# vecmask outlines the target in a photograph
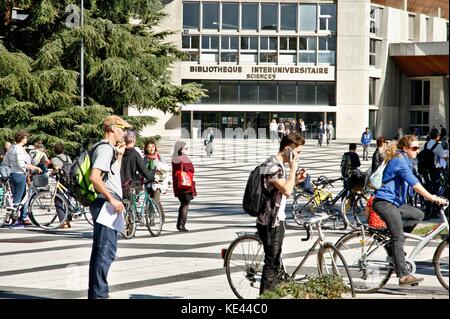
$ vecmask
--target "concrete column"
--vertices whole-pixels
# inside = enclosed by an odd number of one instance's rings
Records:
[[[438,128],[440,125],[448,126],[445,124],[448,123],[449,117],[449,111],[448,88],[448,79],[445,77],[432,77],[430,80],[430,106],[429,119],[430,129],[433,125]]]
[[[358,138],[368,125],[369,111],[368,113],[369,87],[369,32],[370,0],[341,0],[337,2],[337,39],[336,90],[337,112],[336,127],[337,139],[342,138]]]

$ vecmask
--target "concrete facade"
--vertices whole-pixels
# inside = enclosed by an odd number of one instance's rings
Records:
[[[449,122],[448,75],[433,76],[429,75],[420,78],[430,82],[430,105],[411,105],[411,80],[418,79],[404,74],[390,56],[391,43],[432,42],[447,41],[448,21],[438,15],[449,17],[447,12],[442,13],[441,9],[431,10],[435,15],[427,15],[417,12],[408,12],[404,8],[414,8],[413,4],[405,0],[402,9],[380,5],[380,1],[361,0],[311,1],[293,0],[275,1],[262,0],[258,1],[225,1],[237,3],[246,2],[293,4],[316,3],[322,4],[331,3],[336,4],[336,58],[334,80],[336,91],[336,106],[316,105],[255,105],[195,104],[180,107],[180,115],[166,114],[153,110],[141,114],[159,117],[157,124],[144,130],[143,135],[159,135],[174,137],[180,136],[179,128],[183,125],[181,114],[183,110],[192,113],[185,116],[192,119],[195,111],[203,113],[213,112],[245,110],[249,112],[273,112],[269,114],[288,112],[307,112],[324,114],[325,119],[330,112],[335,112],[336,138],[359,138],[365,127],[371,127],[376,135],[394,136],[399,126],[405,132],[409,131],[416,123],[411,123],[410,112],[417,110],[428,112],[429,123],[423,124],[424,129]],[[165,7],[168,16],[160,27],[163,30],[169,30],[175,33],[167,39],[181,48],[183,29],[183,0],[166,1]],[[181,85],[187,65],[225,65],[222,63],[182,62],[173,66],[172,73],[174,82]],[[259,31],[251,33],[240,30],[221,30],[218,35],[272,35],[277,36],[289,34],[281,31]],[[370,31],[371,13],[374,8],[378,8],[380,13],[376,33]],[[369,60],[371,41],[376,45],[375,64]],[[372,77],[376,90],[371,93],[369,88]],[[127,115],[138,115],[139,113],[130,108]],[[374,94],[374,104],[369,103],[369,94]],[[295,37],[305,32],[291,32]],[[221,1],[204,0],[200,3],[217,2]],[[318,36],[324,35],[323,31],[316,31]],[[220,79],[211,74],[211,80]],[[412,22],[415,30],[409,30]],[[294,66],[304,65],[297,61]],[[184,2],[201,2],[199,1],[187,0]],[[195,79],[195,75],[190,76],[190,80]],[[279,63],[268,66],[282,65]],[[269,64],[255,64],[265,66]],[[202,35],[202,31],[196,33]]]

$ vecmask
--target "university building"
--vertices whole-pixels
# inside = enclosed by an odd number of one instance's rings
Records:
[[[195,136],[202,134],[206,128],[213,127],[225,134],[225,129],[268,128],[272,119],[289,121],[303,119],[307,127],[306,137],[313,137],[320,121],[334,121],[336,138],[359,138],[366,127],[370,127],[375,135],[394,136],[399,127],[405,132],[419,128],[424,135],[433,126],[446,125],[449,121],[448,70],[449,40],[449,8],[447,0],[345,0],[325,1],[314,0],[252,1],[226,0],[165,0],[165,6],[168,16],[160,29],[175,31],[170,40],[187,54],[189,60],[176,64],[173,69],[173,80],[177,83],[198,82],[208,91],[208,96],[193,104],[180,106],[180,115],[173,116],[155,110],[143,113],[159,117],[157,125],[148,128],[148,133],[176,137],[180,134],[179,126],[185,128]],[[128,115],[138,115],[137,111],[128,108]]]

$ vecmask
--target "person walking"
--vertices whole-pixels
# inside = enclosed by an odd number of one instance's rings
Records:
[[[53,175],[58,173],[62,173],[59,175],[64,177],[71,172],[67,171],[72,161],[70,157],[64,153],[65,148],[63,143],[59,142],[54,145],[53,148],[56,156],[51,159],[51,161],[53,168]],[[61,199],[55,196],[55,205],[58,217],[60,222],[64,219],[65,215],[64,204]],[[71,220],[71,216],[69,213],[68,219],[62,224],[61,224],[60,228],[63,229],[71,228],[70,222]],[[67,187],[67,180],[63,179],[59,181]],[[62,170],[66,167],[66,171]]]
[[[385,137],[384,136],[380,136],[376,139],[377,147],[372,157],[371,173],[375,172],[378,167],[383,163],[384,159],[384,153],[386,149],[387,141]]]
[[[139,190],[142,189],[142,185],[137,185],[140,180],[141,175],[145,180],[149,181],[153,181],[155,177],[155,169],[148,170],[140,153],[135,149],[136,141],[136,132],[133,130],[128,130],[124,138],[125,145],[125,149],[122,160],[120,173],[122,186],[123,197],[129,199],[133,187],[136,191],[136,193],[139,193]]]
[[[27,171],[36,171],[42,174],[42,169],[32,164],[31,156],[26,152],[25,147],[27,144],[29,135],[27,131],[23,130],[19,130],[15,134],[14,138],[15,144],[11,146],[9,150],[6,153],[2,165],[10,167],[10,180],[13,196],[13,204],[16,208],[25,196],[27,184]],[[27,219],[28,209],[28,205],[26,204],[22,207],[20,216],[16,222],[11,226],[13,227],[22,228],[20,227],[31,225],[31,222]]]
[[[185,226],[186,225],[189,205],[193,198],[197,196],[196,188],[194,178],[194,167],[188,155],[188,148],[185,141],[179,141],[175,143],[172,159],[172,165],[173,189],[175,197],[177,197],[181,204],[179,208],[178,217],[176,227],[179,232],[188,232]],[[183,186],[179,177],[183,175],[190,176],[189,186]],[[180,172],[185,172],[185,174]]]
[[[320,121],[319,126],[317,130],[317,132],[318,146],[322,147],[323,139],[325,132],[324,126],[322,121]]]
[[[286,214],[285,209],[287,200],[291,195],[295,186],[305,180],[306,174],[305,170],[301,170],[297,175],[298,162],[299,156],[305,143],[304,138],[297,133],[290,133],[281,140],[278,154],[269,157],[262,168],[264,172],[263,187],[270,195],[265,212],[259,215],[256,222],[257,230],[263,244],[265,256],[260,288],[260,294],[272,289],[277,285],[280,268],[280,259],[282,251],[282,247],[285,231],[285,224]],[[290,164],[289,177],[283,164]]]
[[[98,196],[90,206],[90,211],[94,220],[93,242],[89,266],[88,299],[105,299],[109,298],[109,289],[107,279],[109,269],[116,256],[117,249],[118,231],[107,227],[96,222],[102,207],[108,202],[117,214],[123,213],[124,207],[122,200],[121,164],[125,148],[124,138],[126,133],[126,129],[131,128],[131,125],[117,115],[109,115],[103,122],[104,140],[96,145],[91,158],[91,170],[90,179]]]
[[[285,128],[284,124],[281,119],[278,124],[278,138],[281,142],[281,140],[285,134]]]
[[[146,141],[144,148],[144,165],[150,170],[155,170],[155,180],[151,187],[150,195],[151,197],[159,207],[161,213],[162,223],[165,223],[165,215],[161,201],[161,194],[165,194],[167,192],[168,184],[168,174],[166,173],[170,171],[170,168],[166,162],[164,157],[158,152],[157,145],[156,141],[151,138]]]
[[[300,129],[301,127],[300,134],[305,138],[306,138],[305,133],[306,135],[306,127],[304,122],[303,119],[300,119]]]
[[[326,135],[327,145],[330,145],[334,135],[334,130],[332,121],[329,121],[327,126],[326,127]]]
[[[276,119],[272,119],[272,120],[269,127],[271,142],[274,142],[277,138],[277,132],[278,126],[276,122]]]
[[[367,126],[365,130],[362,134],[361,137],[361,143],[363,147],[363,156],[362,154],[363,160],[368,161],[368,156],[370,143],[372,139],[372,135],[369,128]]]
[[[417,153],[420,148],[419,143],[416,137],[412,135],[406,135],[399,140],[397,147],[397,151],[390,152],[391,148],[387,149],[385,160],[387,164],[383,173],[382,186],[374,192],[373,209],[385,222],[393,240],[393,244],[390,248],[394,262],[396,275],[399,279],[399,286],[418,284],[424,279],[411,275],[406,264],[404,248],[405,239],[404,232],[411,232],[414,228],[423,218],[424,214],[420,209],[407,205],[407,199],[408,185],[427,200],[441,205],[445,205],[445,200],[429,193],[420,183],[413,173],[413,160],[417,157]]]
[[[444,150],[448,150],[448,134],[446,128],[441,125],[440,126],[440,141],[442,146]]]

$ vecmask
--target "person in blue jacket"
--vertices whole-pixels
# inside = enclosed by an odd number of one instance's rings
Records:
[[[406,135],[400,139],[396,147],[391,147],[387,149],[385,155],[386,167],[383,172],[382,185],[379,189],[374,192],[373,210],[384,220],[391,235],[393,240],[393,245],[392,250],[396,272],[400,286],[418,284],[423,278],[412,276],[409,272],[406,266],[404,248],[405,239],[404,232],[409,232],[423,219],[424,214],[420,209],[407,205],[406,197],[408,190],[408,186],[421,195],[427,200],[442,205],[446,204],[446,200],[431,194],[423,187],[413,173],[413,160],[415,159],[420,148],[419,143],[416,136],[410,135]]]
[[[369,161],[368,160],[369,148],[371,140],[372,140],[372,135],[369,128],[367,126],[364,132],[363,132],[361,137],[361,141],[363,148],[363,160]]]

